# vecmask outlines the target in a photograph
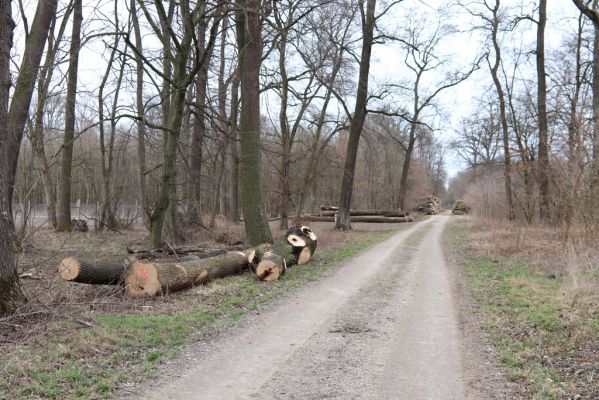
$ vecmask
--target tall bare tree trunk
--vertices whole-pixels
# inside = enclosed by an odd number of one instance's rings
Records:
[[[57,231],[68,231],[72,230],[70,209],[72,182],[72,162],[75,124],[75,110],[77,90],[78,63],[81,40],[80,41],[81,27],[83,18],[82,11],[82,0],[74,0],[74,7],[73,24],[70,49],[70,57],[67,82],[67,91],[65,105],[65,129],[63,143],[61,151],[61,171],[58,189],[59,199],[57,211]]]
[[[599,13],[598,9],[599,1],[593,0],[590,5],[588,1],[580,0],[573,0],[574,4],[578,7],[580,11],[584,14],[592,21],[594,29],[592,72],[593,77],[592,82],[592,123],[593,141],[591,173],[591,191],[594,193],[599,187]]]
[[[539,135],[538,149],[539,171],[538,178],[539,182],[540,200],[539,214],[541,221],[545,222],[550,219],[549,178],[549,161],[547,107],[547,91],[545,67],[545,40],[544,35],[547,17],[547,0],[540,0],[539,5],[539,16],[537,26],[536,61],[538,85],[537,96]]]
[[[238,71],[236,71],[232,81],[231,90],[231,108],[229,120],[231,142],[230,149],[231,153],[230,162],[230,171],[231,175],[230,184],[230,218],[232,222],[240,222],[239,205],[239,150],[239,133],[238,120],[239,98],[239,89],[240,83],[238,73]]]
[[[12,211],[9,199],[12,188],[10,179],[11,167],[9,150],[10,136],[8,113],[9,95],[11,83],[10,74],[10,53],[12,46],[14,25],[11,12],[11,1],[1,1],[0,6],[0,316],[4,316],[13,312],[26,301],[24,296],[19,287],[17,268],[13,245],[14,227],[12,221]]]
[[[139,199],[141,207],[143,211],[143,220],[147,225],[150,216],[149,203],[147,191],[146,166],[146,150],[145,143],[146,129],[144,113],[145,114],[143,95],[144,73],[142,56],[143,52],[143,47],[141,34],[135,0],[131,0],[130,4],[133,28],[135,33],[135,45],[137,49],[135,53],[136,69],[136,109],[138,120],[137,124],[138,164],[139,194]]]
[[[34,153],[35,163],[35,167],[42,181],[48,217],[53,228],[56,229],[57,225],[56,212],[56,190],[50,174],[50,167],[45,149],[44,114],[46,104],[49,92],[49,88],[55,68],[55,61],[58,48],[59,49],[69,17],[72,11],[72,7],[68,7],[63,18],[58,31],[54,36],[56,25],[56,16],[53,17],[49,31],[53,33],[48,35],[46,56],[38,78],[37,101],[36,108],[33,119],[32,136],[32,146]]]
[[[499,106],[500,117],[502,132],[503,147],[504,155],[504,178],[506,201],[508,209],[508,219],[515,219],[511,177],[511,158],[509,142],[509,129],[506,112],[505,95],[499,76],[499,70],[501,63],[501,52],[498,35],[499,29],[499,15],[498,13],[500,4],[499,0],[496,0],[494,7],[492,10],[493,14],[491,30],[491,37],[495,54],[495,58],[493,64],[487,59],[494,84],[496,89]]]
[[[359,142],[367,111],[368,84],[371,54],[374,37],[375,14],[376,0],[366,0],[366,10],[364,10],[364,0],[359,1],[362,18],[362,47],[359,70],[359,78],[354,113],[351,120],[349,136],[340,194],[338,217],[336,223],[336,229],[345,230],[351,229],[350,218],[350,209],[353,189],[355,168]]]
[[[399,192],[398,197],[398,202],[399,208],[403,210],[405,206],[405,201],[407,196],[408,186],[408,178],[413,151],[416,140],[416,131],[419,117],[416,106],[413,119],[410,124],[410,130],[408,140],[408,145],[405,149],[405,153],[404,160],[402,167]],[[416,97],[416,104],[418,101],[416,95]]]
[[[201,206],[202,193],[201,186],[201,173],[203,153],[203,144],[206,133],[206,101],[208,77],[208,63],[207,61],[197,74],[195,81],[195,99],[194,122],[191,139],[190,148],[190,167],[191,171],[190,182],[190,197],[189,201],[190,209],[190,221],[203,226],[203,222]],[[201,23],[198,28],[198,51],[203,52],[208,61],[212,54],[211,49],[206,49],[206,25]]]
[[[10,169],[6,177],[7,189],[7,207],[12,210],[13,195],[20,148],[27,119],[32,96],[45,44],[50,26],[57,7],[57,0],[46,0],[38,2],[34,18],[26,42],[22,60],[10,102],[7,121],[9,133],[6,140],[8,163]],[[13,226],[12,211],[7,215]],[[5,38],[11,42],[8,46],[12,46],[12,36]],[[15,25],[10,18],[10,24]],[[9,12],[11,5],[7,5]],[[10,3],[8,0],[1,3]]]
[[[237,15],[237,23],[238,45],[240,57],[241,107],[240,123],[241,143],[241,196],[246,236],[246,240],[252,245],[272,242],[272,237],[266,216],[263,197],[263,188],[261,174],[261,155],[260,92],[259,73],[262,60],[261,13],[261,0],[241,0],[237,3],[241,9]]]

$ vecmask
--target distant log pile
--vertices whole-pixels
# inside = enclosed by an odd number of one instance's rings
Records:
[[[454,205],[452,211],[453,215],[460,215],[469,214],[471,211],[471,207],[466,204],[461,200],[458,200]]]
[[[221,278],[242,273],[249,268],[255,273],[258,279],[265,281],[274,281],[284,274],[290,266],[304,264],[312,258],[317,246],[317,237],[308,226],[293,226],[281,241],[273,244],[266,243],[252,248],[242,250],[210,249],[202,251],[200,246],[173,247],[156,250],[150,250],[128,247],[128,251],[131,255],[124,260],[92,261],[81,260],[71,257],[62,260],[58,268],[60,277],[64,280],[79,283],[109,285],[124,285],[132,297],[154,296],[191,288]],[[212,256],[214,251],[219,251],[218,255]],[[186,257],[178,257],[186,252]],[[176,255],[175,259],[167,255]]]
[[[424,198],[423,198],[416,209],[416,211],[423,213],[427,215],[434,215],[440,213],[440,203],[438,198],[434,196],[429,196]]]
[[[409,216],[409,212],[404,212],[400,210],[350,210],[351,222],[387,223],[394,223],[413,222],[413,218]],[[333,206],[321,206],[319,215],[307,215],[303,217],[303,221],[314,222],[335,222],[337,216],[338,208]]]

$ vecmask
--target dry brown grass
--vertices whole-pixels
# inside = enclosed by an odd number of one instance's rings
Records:
[[[562,229],[553,227],[534,225],[526,225],[500,220],[469,218],[467,224],[468,229],[473,234],[475,239],[471,245],[480,255],[516,257],[527,261],[536,268],[537,272],[567,281],[572,289],[584,291],[599,292],[599,248],[585,240],[564,241]]]

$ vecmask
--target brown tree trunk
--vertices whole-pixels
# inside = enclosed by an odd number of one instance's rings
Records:
[[[201,68],[195,79],[195,116],[191,139],[190,152],[190,166],[191,170],[190,183],[190,222],[203,225],[203,219],[201,213],[201,201],[202,197],[201,182],[201,176],[203,143],[206,132],[205,120],[206,108],[206,98],[208,74],[208,65],[206,63],[205,67]],[[205,35],[206,25],[202,23],[198,29],[198,51],[206,52],[205,39]]]
[[[160,294],[166,294],[206,283],[216,279],[241,273],[246,269],[249,263],[247,253],[234,251],[212,258],[172,263],[156,261],[152,262],[142,261],[136,261],[130,264],[126,273],[125,283],[130,294],[135,297],[148,296],[154,296]]]
[[[538,175],[540,196],[539,213],[541,221],[546,222],[550,219],[549,178],[549,154],[548,133],[547,110],[547,91],[545,65],[545,40],[544,35],[547,17],[547,0],[540,0],[539,5],[539,16],[537,26],[536,61],[538,85],[537,96],[538,122],[539,126],[538,149],[539,171]]]
[[[143,95],[144,75],[143,62],[141,55],[143,52],[142,38],[140,29],[135,0],[131,0],[130,4],[133,28],[135,33],[135,45],[137,49],[135,53],[136,69],[136,110],[138,119],[137,123],[138,165],[139,193],[139,199],[141,208],[143,213],[142,216],[144,223],[148,224],[150,215],[148,195],[147,193],[146,170],[146,157],[145,138],[146,132],[145,117],[145,113]]]
[[[415,108],[415,113],[411,122],[410,131],[408,141],[408,145],[405,152],[404,161],[402,167],[399,192],[398,199],[399,208],[404,210],[405,206],[405,201],[407,196],[408,186],[408,178],[410,167],[412,155],[414,147],[416,140],[416,133],[417,123],[419,116],[417,110],[417,105]],[[418,97],[416,96],[415,102],[418,103]]]
[[[239,91],[240,82],[239,81],[238,72],[235,72],[235,76],[233,78],[231,89],[231,111],[229,120],[230,124],[231,145],[230,146],[231,153],[230,162],[230,171],[231,175],[230,184],[230,220],[235,223],[240,221],[239,206],[239,161],[239,129],[238,125]]]
[[[376,0],[367,0],[365,12],[361,1],[360,4],[363,24],[362,27],[362,48],[359,71],[359,78],[356,98],[354,114],[351,120],[349,137],[340,194],[339,205],[339,214],[336,224],[336,229],[345,230],[351,229],[350,215],[349,214],[351,203],[353,189],[355,168],[358,149],[362,128],[364,124],[367,112],[368,84],[371,54],[374,37],[375,16]]]
[[[496,89],[499,104],[500,118],[502,130],[503,147],[504,155],[504,178],[506,201],[508,209],[508,219],[515,219],[512,190],[511,175],[511,159],[509,141],[509,129],[506,112],[505,96],[501,82],[499,78],[499,69],[501,62],[501,53],[498,36],[499,28],[499,0],[496,0],[493,10],[492,28],[491,36],[495,54],[495,59],[493,65],[489,62],[489,66],[494,84]]]
[[[241,196],[244,218],[246,237],[249,244],[254,245],[273,242],[265,211],[261,173],[261,158],[260,87],[259,76],[262,59],[262,45],[260,13],[261,9],[261,0],[241,0],[237,3],[241,8],[237,15],[238,46],[240,55],[241,109],[240,123],[241,143]]]
[[[112,285],[121,284],[124,279],[124,275],[128,262],[127,260],[97,261],[84,261],[71,257],[69,257],[62,260],[58,267],[59,275],[63,280],[79,283],[106,285]]]
[[[58,189],[59,198],[57,212],[57,231],[72,231],[70,210],[72,182],[72,163],[75,122],[75,110],[77,90],[78,63],[81,40],[81,27],[83,18],[82,11],[82,0],[74,0],[74,11],[70,50],[70,57],[67,82],[67,91],[65,105],[65,129],[62,148],[61,149],[61,168],[60,179]]]
[[[7,121],[9,133],[6,143],[8,160],[10,169],[7,177],[7,195],[8,207],[12,210],[13,193],[20,149],[22,139],[40,63],[51,22],[56,12],[57,0],[46,0],[38,2],[33,22],[25,44],[25,48],[18,75],[11,98]],[[9,42],[12,47],[12,36],[6,38]],[[12,211],[8,217],[12,225]],[[14,26],[11,18],[10,24]],[[10,3],[8,0],[2,3]],[[10,9],[10,5],[6,6]]]

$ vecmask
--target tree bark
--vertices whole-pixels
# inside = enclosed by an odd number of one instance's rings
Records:
[[[122,259],[109,261],[84,261],[71,257],[62,260],[58,267],[59,275],[63,280],[87,284],[112,285],[122,284],[124,277],[124,273],[128,264],[127,260],[123,261]]]
[[[367,111],[368,84],[371,54],[374,37],[375,14],[376,0],[367,0],[366,9],[364,13],[364,0],[359,1],[362,17],[362,47],[359,70],[359,78],[354,112],[351,122],[346,156],[341,187],[339,203],[339,215],[336,222],[336,229],[345,230],[351,229],[351,223],[349,214],[351,203],[353,189],[355,168],[359,142]]]
[[[166,294],[204,284],[216,279],[241,273],[248,267],[248,253],[233,251],[217,257],[176,263],[164,263],[157,261],[152,262],[136,261],[131,263],[127,271],[125,283],[130,294],[135,297],[148,296],[154,296],[160,294]]]
[[[593,77],[591,85],[592,91],[592,127],[593,145],[592,154],[591,177],[591,190],[594,194],[599,187],[599,21],[598,0],[593,0],[591,5],[586,5],[589,3],[582,0],[572,0],[578,9],[592,21],[594,29],[592,72]]]
[[[12,173],[9,149],[9,144],[11,139],[11,133],[9,129],[8,108],[11,82],[10,77],[10,51],[12,47],[14,24],[12,18],[10,1],[2,1],[0,5],[0,317],[13,313],[16,309],[26,301],[24,296],[20,289],[16,262],[13,245],[14,226],[12,220],[12,208],[9,200],[12,187],[10,178]]]
[[[138,175],[139,183],[139,199],[141,208],[143,213],[142,216],[145,224],[149,222],[150,214],[149,203],[147,191],[146,167],[146,153],[145,138],[146,134],[145,113],[143,94],[144,76],[143,61],[141,55],[143,51],[142,37],[137,12],[135,0],[131,0],[130,4],[133,28],[135,35],[135,45],[137,49],[135,53],[136,71],[136,110],[138,119],[137,124]]]
[[[65,105],[65,129],[62,148],[61,149],[61,170],[58,190],[59,198],[57,212],[57,231],[72,231],[70,210],[72,183],[72,163],[75,122],[75,110],[77,91],[78,63],[81,40],[81,27],[83,18],[82,11],[82,0],[74,0],[74,7],[73,24],[70,49],[70,58],[68,70],[67,87],[67,91]]]
[[[47,212],[51,224],[54,229],[57,227],[56,210],[56,190],[50,174],[50,168],[45,150],[44,113],[49,91],[49,86],[54,72],[56,55],[65,30],[67,25],[68,18],[73,8],[69,7],[65,13],[60,27],[54,39],[54,34],[56,22],[56,17],[54,16],[49,31],[53,33],[48,35],[46,57],[39,73],[36,110],[34,114],[31,132],[32,148],[34,153],[35,163],[35,167],[42,181]]]
[[[239,157],[239,133],[238,120],[239,98],[239,89],[240,83],[238,73],[238,71],[236,71],[232,81],[231,90],[231,103],[229,123],[231,131],[231,145],[230,170],[231,174],[230,185],[230,217],[231,221],[236,223],[240,221],[239,204],[239,166],[240,162]]]
[[[26,40],[25,48],[19,72],[11,98],[7,121],[9,134],[5,143],[7,150],[9,172],[6,176],[7,187],[1,190],[6,190],[8,206],[12,211],[13,194],[20,149],[31,100],[43,51],[51,23],[57,7],[57,0],[47,0],[38,2],[33,22]],[[10,223],[14,225],[11,211],[8,216]],[[12,48],[12,36],[6,38]],[[15,25],[11,18],[11,25]]]
[[[201,176],[203,143],[206,132],[205,117],[206,119],[206,98],[208,74],[208,65],[206,64],[200,70],[195,79],[195,116],[191,139],[190,152],[190,165],[191,171],[190,184],[191,188],[190,193],[190,222],[203,225],[203,220],[201,212],[201,200],[202,196],[201,183]],[[198,30],[198,51],[206,52],[205,37],[206,24],[201,24]]]
[[[261,165],[260,86],[259,77],[262,53],[261,23],[260,18],[261,0],[241,0],[237,3],[240,7],[237,16],[238,45],[240,57],[241,107],[240,129],[241,135],[241,197],[244,216],[244,222],[247,242],[252,245],[273,242],[265,211],[261,173]]]
[[[499,28],[499,17],[498,12],[500,4],[498,0],[496,0],[493,12],[491,37],[495,54],[495,59],[493,64],[489,63],[489,67],[497,94],[499,105],[500,119],[501,123],[504,157],[504,178],[506,201],[508,209],[508,219],[513,220],[515,217],[513,200],[511,176],[511,158],[509,142],[509,129],[506,112],[505,96],[499,76],[499,69],[501,62],[501,53],[498,36]]]
[[[536,61],[537,73],[537,98],[538,120],[539,129],[538,146],[539,174],[538,174],[540,197],[539,210],[539,214],[541,221],[546,222],[550,219],[549,166],[548,122],[547,119],[547,91],[545,65],[545,39],[544,35],[547,17],[547,0],[539,0],[539,16],[537,26]]]

